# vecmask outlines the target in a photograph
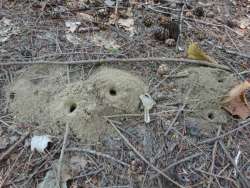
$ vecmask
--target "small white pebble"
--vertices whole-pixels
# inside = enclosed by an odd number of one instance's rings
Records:
[[[31,140],[31,151],[37,150],[39,152],[44,152],[44,151],[48,145],[49,142],[51,142],[51,140],[48,135],[44,135],[42,136],[33,136]]]

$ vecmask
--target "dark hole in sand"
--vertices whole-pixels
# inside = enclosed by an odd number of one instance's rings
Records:
[[[71,105],[70,103],[69,110],[70,114],[71,113],[75,111],[77,107],[77,104],[76,103],[72,103]]]
[[[116,96],[117,94],[116,90],[112,88],[109,90],[110,95],[112,96]]]
[[[211,121],[212,120],[215,118],[213,113],[211,112],[209,114],[208,112],[208,117]]]

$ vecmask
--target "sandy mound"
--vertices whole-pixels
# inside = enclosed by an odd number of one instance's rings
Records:
[[[184,98],[187,94],[188,90],[191,89],[191,92],[187,103],[188,109],[192,111],[185,113],[197,122],[199,127],[205,132],[213,129],[219,125],[224,125],[228,123],[229,117],[227,113],[220,107],[222,106],[221,102],[223,98],[236,83],[237,81],[235,77],[233,77],[231,73],[219,69],[215,69],[206,67],[191,67],[184,70],[184,72],[189,76],[177,79],[177,87],[179,88],[178,93],[182,93],[181,94],[180,98]]]
[[[77,72],[70,76],[71,84],[66,84],[69,77],[65,68],[48,67],[49,66],[34,66],[23,72],[12,85],[7,88],[7,97],[9,100],[9,109],[13,114],[16,122],[37,125],[35,128],[39,133],[46,133],[54,135],[58,134],[64,131],[66,123],[69,123],[71,130],[79,139],[91,142],[95,142],[101,136],[112,133],[112,129],[105,122],[102,116],[120,113],[132,113],[137,111],[140,103],[139,96],[146,91],[146,87],[142,80],[135,76],[127,72],[118,69],[102,68],[93,73],[87,80],[80,81]]]

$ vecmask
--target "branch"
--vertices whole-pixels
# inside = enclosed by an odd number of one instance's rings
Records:
[[[41,64],[60,65],[68,65],[87,64],[96,64],[113,63],[117,62],[126,63],[147,62],[153,61],[164,62],[170,62],[192,64],[196,65],[209,67],[216,68],[228,71],[231,71],[231,69],[223,65],[210,63],[206,61],[195,60],[182,58],[176,58],[156,57],[148,57],[146,58],[131,58],[125,59],[127,58],[119,59],[114,58],[100,59],[87,60],[71,61],[15,61],[3,63],[0,63],[0,66],[20,65],[28,65]]]

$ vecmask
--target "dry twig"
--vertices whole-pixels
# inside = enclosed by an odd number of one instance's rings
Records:
[[[15,148],[29,136],[30,132],[29,130],[28,132],[23,135],[19,140],[6,151],[0,156],[0,161],[1,161],[9,155]]]
[[[122,138],[126,143],[140,158],[149,166],[164,177],[171,182],[177,186],[181,188],[186,188],[171,178],[167,175],[161,170],[156,167],[152,164],[143,156],[140,153],[128,140],[120,131],[113,123],[111,120],[107,119],[107,120],[111,125],[117,132]]]
[[[220,145],[227,157],[234,167],[239,176],[241,180],[242,186],[245,188],[247,188],[249,184],[248,180],[246,178],[239,169],[236,164],[234,160],[231,156],[229,152],[227,150],[223,142],[221,141],[219,141],[219,143]]]
[[[82,152],[87,153],[98,156],[109,159],[118,163],[124,166],[129,167],[129,164],[126,163],[107,154],[106,154],[92,150],[88,149],[80,148],[68,148],[64,150],[67,152]]]
[[[194,60],[182,58],[175,58],[157,57],[149,57],[145,58],[131,58],[125,59],[127,58],[122,59],[110,58],[104,59],[88,60],[70,61],[15,61],[4,63],[0,63],[0,66],[20,65],[26,65],[43,64],[62,65],[66,65],[71,64],[69,65],[84,64],[102,64],[107,62],[110,63],[120,62],[127,63],[146,62],[154,61],[163,62],[176,62],[190,64],[201,66],[211,67],[212,68],[216,68],[228,71],[231,71],[231,69],[223,65],[217,64],[213,64],[206,61]]]
[[[63,164],[62,164],[64,153],[66,146],[66,144],[69,132],[69,125],[67,122],[66,127],[66,128],[64,136],[63,143],[59,159],[58,164],[58,169],[57,174],[58,172],[58,179],[59,187],[61,187],[61,176],[62,178],[61,169]]]

